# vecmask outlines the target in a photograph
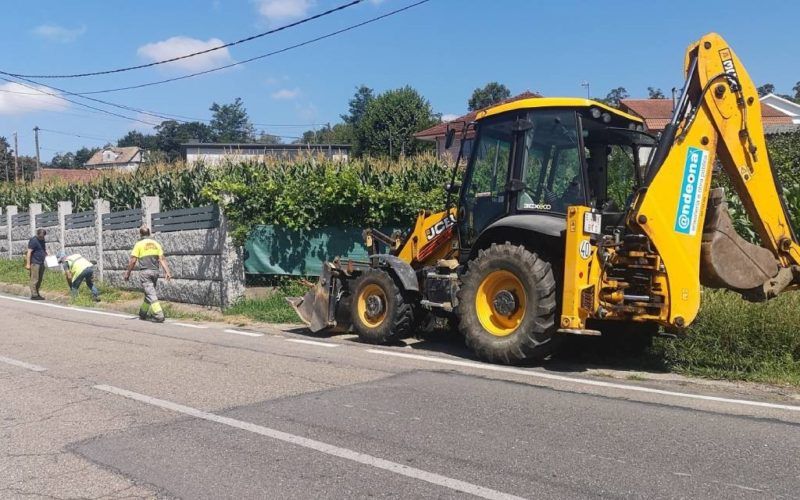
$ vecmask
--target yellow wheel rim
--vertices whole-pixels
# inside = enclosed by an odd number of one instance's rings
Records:
[[[488,274],[479,285],[475,301],[477,315],[480,322],[486,331],[495,336],[502,337],[512,334],[522,322],[526,311],[526,294],[522,283],[513,273],[503,270],[498,270]],[[513,297],[513,307],[508,307],[508,300],[505,306],[498,310],[497,297],[504,298]]]
[[[363,324],[371,328],[381,325],[386,317],[386,310],[387,304],[386,295],[383,289],[377,284],[368,284],[362,289],[357,298],[357,310],[359,318]]]

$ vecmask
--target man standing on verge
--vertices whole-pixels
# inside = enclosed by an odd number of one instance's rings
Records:
[[[25,268],[30,271],[30,284],[31,300],[45,300],[40,294],[40,289],[45,270],[45,258],[47,254],[45,241],[46,231],[40,228],[36,232],[36,236],[29,240],[26,258]]]
[[[99,291],[94,284],[94,266],[91,261],[78,254],[74,254],[67,256],[64,251],[58,251],[57,256],[58,262],[63,266],[67,283],[70,288],[72,298],[77,297],[80,285],[85,281],[87,286],[90,290],[95,302],[99,302]]]
[[[160,275],[159,266],[164,269],[166,281],[170,281],[172,277],[161,246],[158,242],[150,238],[151,232],[147,225],[142,225],[139,230],[141,239],[133,247],[126,272],[124,276],[125,281],[129,280],[131,273],[138,263],[140,271],[141,285],[144,291],[144,300],[139,312],[140,319],[144,320],[151,319],[155,322],[162,323],[165,319],[164,314],[156,293],[156,286]]]

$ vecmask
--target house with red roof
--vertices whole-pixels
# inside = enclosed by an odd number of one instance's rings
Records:
[[[661,132],[669,122],[672,116],[673,104],[672,99],[624,99],[620,101],[620,110],[643,118],[647,129],[651,132]],[[800,118],[796,123],[790,114],[783,110],[764,102],[763,97],[761,109],[765,132],[768,135],[798,130],[800,126]]]

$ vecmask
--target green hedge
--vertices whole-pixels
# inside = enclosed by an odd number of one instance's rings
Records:
[[[346,163],[308,159],[293,163],[283,163],[268,167],[256,164],[243,164],[225,168],[202,190],[204,199],[223,205],[234,226],[234,236],[241,243],[253,226],[276,224],[288,229],[313,229],[326,226],[363,227],[373,226],[410,227],[420,209],[441,209],[445,200],[444,186],[452,170],[430,156],[421,156],[392,163],[379,160],[363,159]]]

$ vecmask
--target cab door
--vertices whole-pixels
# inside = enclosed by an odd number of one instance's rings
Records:
[[[458,218],[461,243],[462,249],[470,248],[483,230],[490,224],[509,212],[509,197],[508,186],[513,158],[513,145],[515,138],[513,127],[514,114],[501,116],[481,123],[478,129],[478,136],[473,146],[471,160],[461,192],[461,210]]]

